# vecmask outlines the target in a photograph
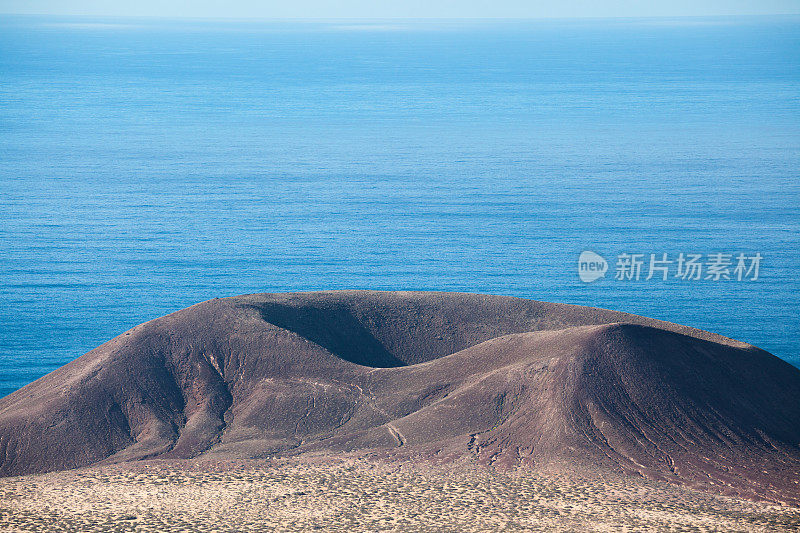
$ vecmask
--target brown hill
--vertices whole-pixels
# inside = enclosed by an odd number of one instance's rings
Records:
[[[66,469],[101,462],[187,457],[253,458],[309,452],[367,452],[407,458],[470,459],[500,467],[552,468],[586,472],[614,469],[734,495],[800,503],[800,371],[763,350],[710,333],[618,312],[495,296],[443,293],[345,291],[312,293],[252,295],[208,301],[136,327],[0,401],[0,475],[12,475]]]

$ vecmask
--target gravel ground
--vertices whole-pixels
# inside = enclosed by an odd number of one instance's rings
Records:
[[[500,473],[473,467],[440,467],[405,464],[401,466],[365,460],[331,459],[327,460],[248,463],[206,463],[157,461],[98,467],[40,475],[0,479],[0,531],[186,531],[209,532],[246,531],[458,531],[642,531],[663,530],[686,531],[800,531],[800,509],[716,496],[640,479],[615,477],[587,481],[562,475],[525,472]]]

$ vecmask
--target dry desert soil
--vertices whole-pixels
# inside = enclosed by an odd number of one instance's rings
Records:
[[[504,531],[797,531],[800,527],[800,508],[719,496],[640,478],[605,474],[582,479],[561,474],[524,471],[499,472],[489,468],[470,465],[412,465],[365,459],[322,456],[299,461],[219,463],[183,461],[146,461],[0,479],[0,531],[88,532],[93,531],[221,532],[236,531],[428,531],[433,532]]]

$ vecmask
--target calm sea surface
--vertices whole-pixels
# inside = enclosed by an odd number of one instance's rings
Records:
[[[501,294],[617,309],[694,326],[754,343],[800,366],[800,18],[523,22],[519,23],[273,23],[25,18],[0,17],[0,396],[5,395],[135,325],[205,299],[254,292],[352,288],[447,290]],[[650,253],[762,253],[758,280],[662,280],[615,281],[613,264],[622,252],[645,254],[644,279]],[[585,285],[577,276],[577,256],[588,248],[612,263],[605,279]]]

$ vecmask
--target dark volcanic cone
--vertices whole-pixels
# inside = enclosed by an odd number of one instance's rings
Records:
[[[711,333],[618,312],[494,296],[441,293],[347,291],[314,293],[253,295],[208,301],[136,327],[0,401],[0,475],[14,475],[72,468],[102,462],[188,457],[252,458],[323,451],[333,453],[363,450],[408,457],[471,457],[484,464],[591,472],[613,469],[734,495],[800,503],[800,371],[762,350]]]

